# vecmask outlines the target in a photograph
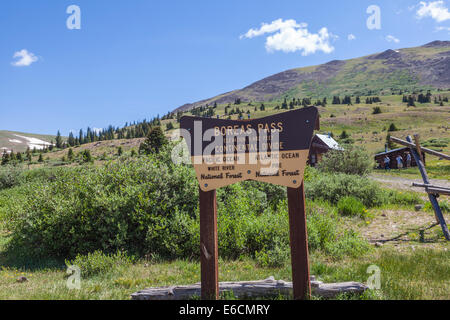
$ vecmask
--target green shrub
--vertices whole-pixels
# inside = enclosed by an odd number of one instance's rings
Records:
[[[258,265],[262,267],[271,267],[271,268],[284,266],[290,259],[290,250],[288,245],[284,241],[280,241],[275,244],[273,249],[258,251],[255,254],[255,259]]]
[[[355,216],[364,218],[367,214],[367,210],[362,202],[357,199],[353,197],[344,197],[339,200],[337,204],[338,211],[340,215],[347,216]]]
[[[170,160],[169,148],[164,147],[159,154],[110,162],[101,167],[87,166],[59,168],[50,172],[42,171],[27,174],[27,179],[34,181],[0,193],[0,213],[6,222],[6,227],[11,233],[10,248],[19,248],[31,256],[70,259],[99,251],[107,255],[121,251],[138,257],[151,256],[162,259],[199,258],[199,229],[198,184],[191,166],[175,166]],[[259,264],[280,265],[289,245],[289,223],[285,188],[254,182],[245,182],[217,190],[219,254],[223,258],[234,259],[246,255],[257,259]],[[312,193],[320,199],[335,195],[335,190],[347,190],[345,196],[352,195],[364,203],[376,203],[377,199],[371,184],[359,177],[342,175],[337,178],[332,175],[322,176],[317,170],[307,169],[307,190],[328,188],[326,182],[332,181],[329,188],[322,193]],[[331,250],[330,243],[340,241],[341,227],[335,210],[324,203],[319,205],[308,205],[308,231],[310,235],[309,247],[313,250]],[[14,201],[8,198],[14,193]],[[335,203],[341,198],[338,193]]]
[[[372,114],[375,115],[377,114],[381,114],[382,112],[381,108],[378,106],[376,107],[374,107],[373,110]]]
[[[394,190],[386,190],[384,191],[385,195],[385,203],[403,205],[413,205],[423,203],[423,201],[418,193],[414,192],[406,192]]]
[[[365,176],[370,173],[371,168],[373,167],[373,163],[371,158],[365,150],[364,148],[358,146],[350,145],[345,145],[344,150],[332,150],[325,154],[322,160],[317,166],[319,170],[324,172],[331,173],[343,173],[347,174]]]
[[[195,238],[191,220],[195,221],[198,202],[198,188],[193,170],[184,166],[175,167],[171,163],[155,158],[142,158],[129,161],[110,163],[102,167],[83,167],[79,169],[65,168],[49,183],[39,183],[27,193],[26,198],[15,210],[8,211],[8,229],[13,232],[13,244],[26,247],[34,254],[68,258],[98,250],[109,253],[119,250],[141,255],[149,254],[149,249],[170,256],[180,251],[172,250],[169,246],[188,245],[191,238]],[[153,234],[169,234],[174,241],[158,238]],[[179,224],[174,222],[189,221]]]
[[[341,198],[351,196],[359,200],[367,207],[374,207],[379,206],[385,203],[385,193],[374,181],[358,176],[343,174],[322,174],[317,176],[313,179],[305,183],[305,191],[307,198],[314,200],[323,200],[328,201],[333,204],[337,204]]]
[[[337,237],[336,241],[328,242],[326,245],[326,252],[332,256],[336,258],[342,258],[346,256],[351,257],[357,257],[362,256],[371,251],[372,249],[369,243],[358,234],[352,230],[347,230],[342,234]]]
[[[132,264],[133,259],[121,252],[117,252],[116,254],[106,255],[100,251],[96,251],[85,255],[77,255],[75,259],[71,260],[66,260],[66,266],[75,266],[79,267],[81,272],[81,276],[87,278],[94,276],[108,274],[121,267],[126,267]]]
[[[15,166],[9,165],[7,166],[2,166],[0,169],[0,190],[4,189],[11,188],[20,184],[20,179],[22,172],[22,170]]]

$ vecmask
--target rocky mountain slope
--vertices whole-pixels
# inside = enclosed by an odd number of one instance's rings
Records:
[[[289,70],[276,74],[256,82],[244,88],[194,103],[186,104],[176,109],[175,112],[189,110],[200,105],[213,104],[233,103],[238,99],[244,102],[257,101],[271,101],[288,97],[307,97],[317,98],[336,95],[363,95],[399,93],[406,90],[410,92],[416,89],[450,89],[450,41],[435,41],[419,47],[394,50],[389,49],[384,52],[345,61],[335,60],[322,65]]]

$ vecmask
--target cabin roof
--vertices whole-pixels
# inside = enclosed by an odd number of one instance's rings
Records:
[[[409,149],[408,147],[402,147],[404,148],[399,148],[391,150],[390,150],[387,152],[380,153],[375,155],[375,157],[382,156],[382,155],[386,155],[397,152]]]
[[[343,150],[343,148],[339,146],[338,142],[328,135],[316,134],[317,139],[318,138],[331,149],[336,150]]]

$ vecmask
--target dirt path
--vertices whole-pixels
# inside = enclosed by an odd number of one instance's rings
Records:
[[[416,211],[412,204],[410,209],[397,210],[383,209],[376,210],[376,215],[369,225],[362,227],[360,230],[363,236],[372,243],[380,243],[384,245],[394,245],[395,247],[416,246],[434,247],[440,245],[450,249],[450,243],[444,240],[440,225],[436,225],[436,219],[433,213],[422,210]],[[380,174],[371,174],[371,179],[380,183],[381,187],[390,188],[407,191],[423,192],[424,198],[427,198],[423,189],[412,187],[413,182],[423,183],[423,180]],[[432,183],[450,188],[450,181],[433,179]],[[450,222],[448,216],[446,216],[447,222]]]
[[[413,182],[419,183],[423,183],[423,179],[413,179],[401,177],[385,175],[381,174],[372,174],[371,177],[374,180],[382,183],[384,187],[420,192],[424,189],[412,187]],[[450,188],[450,181],[446,180],[440,180],[434,179],[430,181],[433,183],[433,184]]]

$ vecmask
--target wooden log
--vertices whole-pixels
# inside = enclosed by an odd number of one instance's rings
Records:
[[[287,282],[270,278],[261,281],[233,282],[221,282],[219,286],[220,288],[220,293],[228,292],[232,292],[236,298],[261,298],[281,295],[287,297],[293,296],[293,287],[292,282]],[[173,286],[154,288],[149,288],[132,294],[131,297],[134,300],[187,300],[201,296],[201,283],[185,286]],[[345,293],[362,294],[369,288],[362,283],[352,282],[325,284],[311,277],[311,281],[312,291],[314,295],[325,298],[334,298],[339,294]]]
[[[441,186],[438,186],[430,184],[425,184],[413,183],[413,187],[418,187],[425,188],[427,193],[435,194],[439,194],[450,195],[450,188],[445,187]]]
[[[432,194],[449,195],[450,195],[450,189],[436,188],[434,188],[430,187],[426,189],[427,193]]]
[[[450,160],[450,156],[440,152],[426,148],[423,148],[422,146],[421,150],[426,153],[442,158],[448,160]],[[414,143],[402,140],[398,138],[390,136],[390,140],[401,145],[412,148],[417,149],[417,147]]]
[[[424,157],[422,152],[422,148],[420,144],[420,136],[418,134],[414,134],[414,139],[416,147],[416,149],[419,155],[422,162],[423,163],[425,164]]]
[[[431,184],[415,183],[415,182],[411,185],[414,187],[431,188],[437,188],[448,189],[447,187],[439,186]]]

